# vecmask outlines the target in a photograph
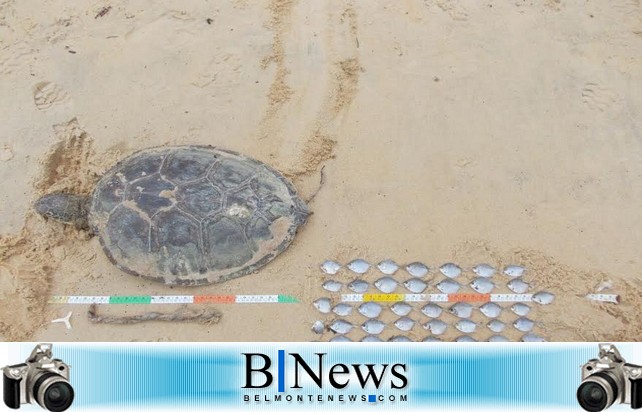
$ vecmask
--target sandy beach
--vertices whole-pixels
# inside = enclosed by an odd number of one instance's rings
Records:
[[[345,264],[356,257],[375,263],[390,257],[401,264],[419,260],[433,268],[450,261],[468,269],[478,263],[525,265],[532,286],[555,293],[557,301],[534,311],[538,334],[550,341],[636,341],[642,338],[642,92],[642,7],[639,0],[542,0],[266,1],[148,1],[104,0],[89,2],[0,0],[0,303],[0,336],[3,340],[68,341],[327,341],[333,334],[314,335],[309,326],[322,316],[312,307],[313,300],[326,295],[319,265],[328,258]],[[122,158],[143,148],[179,144],[211,145],[243,153],[276,168],[291,180],[313,213],[286,251],[257,273],[220,284],[196,288],[169,287],[122,273],[109,262],[96,238],[69,226],[45,221],[31,209],[36,198],[56,190],[89,195],[100,176]],[[85,305],[48,304],[51,295],[157,295],[196,294],[290,294],[301,300],[298,304],[254,305],[220,305],[221,321],[213,325],[150,322],[137,325],[96,325],[88,322]],[[605,281],[613,283],[607,292],[621,295],[620,304],[596,303],[583,298]],[[138,313],[151,307],[121,305],[99,308],[109,314]],[[72,310],[73,330],[49,322]],[[352,277],[342,272],[337,279],[347,283]],[[422,330],[410,335],[419,340]]]

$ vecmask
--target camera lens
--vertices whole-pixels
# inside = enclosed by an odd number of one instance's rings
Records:
[[[607,394],[604,388],[595,382],[586,382],[581,385],[578,391],[578,400],[583,408],[588,411],[600,411],[606,408],[607,400]]]
[[[617,385],[614,379],[606,373],[597,373],[587,378],[579,387],[577,391],[577,398],[579,403],[582,408],[589,412],[598,412],[606,409],[613,404],[617,396]]]
[[[45,408],[51,411],[57,412],[66,410],[72,404],[74,396],[73,390],[70,384],[66,382],[57,382],[50,385],[45,391],[43,399]]]
[[[38,378],[34,385],[33,390],[34,396],[39,405],[45,409],[54,412],[60,412],[64,411],[70,407],[74,399],[74,392],[72,387],[69,383],[63,376],[53,373],[45,373]]]

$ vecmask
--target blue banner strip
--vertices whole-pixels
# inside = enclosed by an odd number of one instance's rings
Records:
[[[53,355],[70,365],[70,381],[76,393],[73,411],[110,408],[135,410],[179,407],[183,410],[224,409],[327,409],[382,407],[386,409],[448,410],[477,409],[577,409],[576,391],[581,382],[581,365],[598,355],[598,343],[484,344],[445,343],[425,344],[306,343],[296,344],[274,343],[221,344],[207,343],[118,343],[112,344],[62,343],[53,345]],[[7,364],[24,363],[35,344],[5,343]],[[626,361],[636,364],[642,363],[642,343],[616,344]],[[253,359],[255,365],[272,365],[247,375]]]

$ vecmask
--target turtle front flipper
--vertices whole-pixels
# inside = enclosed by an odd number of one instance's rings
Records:
[[[52,218],[63,223],[72,224],[78,229],[85,230],[89,229],[88,218],[88,209],[90,198],[86,196],[57,192],[43,196],[36,201],[34,207],[37,213],[46,218]]]

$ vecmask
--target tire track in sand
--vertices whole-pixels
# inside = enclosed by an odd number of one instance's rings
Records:
[[[262,61],[266,64],[275,63],[276,72],[268,94],[268,105],[260,130],[261,143],[268,144],[270,160],[302,189],[304,193],[310,194],[318,184],[318,179],[306,179],[317,174],[328,160],[334,157],[335,147],[339,139],[341,122],[358,93],[359,76],[362,71],[358,51],[358,18],[354,3],[336,0],[324,3],[321,10],[310,10],[311,5],[297,5],[293,1],[275,0],[270,5],[271,19],[269,26],[275,31],[272,54]],[[313,69],[304,71],[291,70],[287,65],[302,65],[302,61]],[[283,137],[287,132],[305,138],[288,143]],[[286,50],[295,49],[289,54],[299,61],[286,62]],[[287,39],[284,32],[288,29],[294,33]],[[301,56],[301,50],[306,51],[307,55]],[[309,36],[302,39],[302,33]]]
[[[285,52],[284,39],[287,30],[290,24],[290,18],[295,4],[294,0],[272,0],[269,5],[270,19],[266,25],[273,33],[273,41],[271,54],[262,59],[261,65],[264,70],[272,63],[276,66],[274,78],[268,92],[268,105],[263,122],[270,122],[279,111],[285,103],[289,101],[293,93],[292,89],[287,82],[287,77],[289,72],[285,65]]]

